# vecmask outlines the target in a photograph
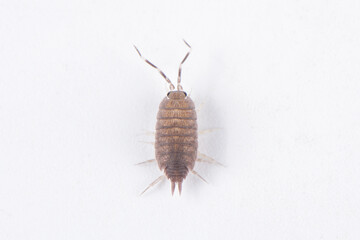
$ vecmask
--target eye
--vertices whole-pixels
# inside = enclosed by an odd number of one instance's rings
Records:
[[[168,91],[167,96],[169,96],[171,92],[169,92]]]
[[[187,94],[186,92],[185,92],[183,92],[186,98]]]

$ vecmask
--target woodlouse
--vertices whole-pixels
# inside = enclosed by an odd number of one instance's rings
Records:
[[[163,73],[163,71],[142,56],[139,50],[134,46],[140,57],[148,64],[159,72],[169,85],[170,90],[160,104],[157,119],[155,137],[155,159],[149,160],[141,163],[157,161],[159,167],[164,173],[149,185],[141,194],[162,180],[166,176],[171,182],[171,192],[174,193],[175,186],[177,183],[179,194],[181,194],[183,180],[185,179],[189,172],[191,172],[199,177],[206,182],[194,169],[195,161],[216,162],[211,158],[201,153],[202,158],[198,158],[198,135],[197,116],[194,103],[181,86],[181,74],[182,66],[188,57],[191,51],[191,46],[184,40],[185,44],[189,47],[189,50],[180,64],[178,72],[177,86],[176,90],[169,78]]]

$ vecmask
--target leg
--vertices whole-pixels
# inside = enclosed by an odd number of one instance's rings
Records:
[[[139,141],[139,142],[147,144],[151,144],[151,145],[155,146],[155,142],[141,141]]]
[[[213,132],[220,129],[221,128],[209,128],[211,129],[206,129],[199,131],[198,132],[199,135]]]
[[[196,112],[199,113],[201,111],[204,105],[204,103],[202,102],[198,104],[197,103]],[[190,97],[190,94],[189,95]]]
[[[194,170],[190,171],[195,175],[201,179],[205,182],[208,183],[207,181]]]
[[[151,159],[149,160],[145,160],[147,161],[140,162],[134,165],[140,165],[150,163],[152,163],[156,161],[155,159]]]
[[[165,175],[162,175],[156,179],[140,194],[140,196],[147,191],[147,190],[163,180],[165,177]]]
[[[137,136],[144,136],[142,135],[150,136],[154,136],[155,135],[155,131],[145,131],[144,129],[144,132],[136,135]]]
[[[198,153],[198,157],[196,161],[201,162],[205,162],[219,165],[225,167],[224,165],[218,162],[214,159],[204,154],[200,153]]]

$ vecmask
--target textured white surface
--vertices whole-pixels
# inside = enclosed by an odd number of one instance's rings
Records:
[[[360,239],[360,204],[360,122],[360,1],[251,1],[50,1],[0,1],[0,240],[35,239],[210,239]],[[199,114],[199,129],[222,128],[200,137],[200,150],[225,164],[226,168],[199,163],[195,169],[211,183],[207,185],[191,174],[184,183],[182,196],[171,196],[169,182],[161,183],[139,198],[139,193],[160,174],[156,165],[133,166],[138,162],[153,158],[153,147],[139,141],[151,141],[152,137],[141,134],[154,128],[158,105],[166,93],[166,84],[159,74],[140,59],[131,44],[136,44],[143,54],[162,69],[175,82],[179,63],[187,51],[182,37],[192,45],[193,51],[183,68],[183,87],[202,108]]]

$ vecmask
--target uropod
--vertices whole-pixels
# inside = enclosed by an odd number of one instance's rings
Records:
[[[188,57],[191,51],[191,46],[184,40],[185,44],[189,47],[189,50],[180,64],[178,72],[178,76],[176,90],[173,84],[163,71],[142,56],[139,50],[134,46],[137,52],[142,59],[152,67],[156,69],[166,81],[169,85],[169,91],[160,104],[157,118],[155,136],[155,158],[139,164],[156,161],[160,169],[164,174],[159,177],[148,186],[141,194],[164,179],[165,177],[169,179],[171,183],[171,192],[173,195],[176,184],[178,187],[179,194],[181,194],[182,184],[189,172],[194,174],[206,182],[194,169],[195,163],[197,161],[217,163],[214,159],[198,152],[198,135],[197,116],[194,103],[181,86],[181,74],[182,66]]]

